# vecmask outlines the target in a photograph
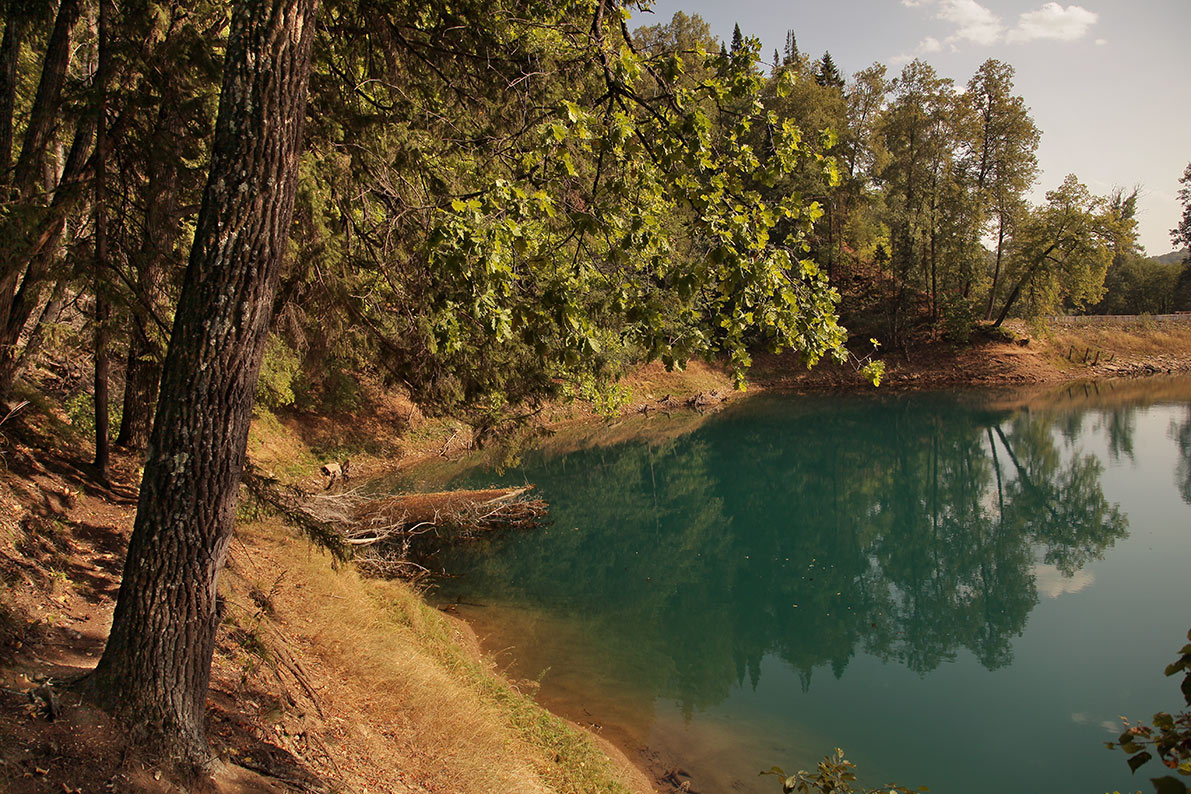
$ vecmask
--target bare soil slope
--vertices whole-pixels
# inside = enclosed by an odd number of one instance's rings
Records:
[[[272,518],[255,517],[248,503],[220,587],[224,611],[208,704],[211,741],[227,764],[207,789],[228,792],[332,791],[401,792],[625,792],[650,790],[649,783],[621,755],[547,712],[491,667],[466,625],[427,606],[414,589],[402,583],[365,579],[350,566],[333,569],[329,559]],[[102,713],[86,705],[73,684],[94,667],[108,633],[123,558],[134,515],[139,468],[135,457],[117,456],[109,487],[96,484],[88,467],[78,460],[88,449],[52,406],[27,406],[0,430],[0,663],[0,789],[6,792],[195,791],[205,787],[170,777],[138,757],[135,745]],[[300,442],[257,431],[262,448],[288,450],[270,463],[283,465]]]

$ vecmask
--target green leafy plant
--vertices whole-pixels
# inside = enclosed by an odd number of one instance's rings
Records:
[[[300,372],[301,364],[301,356],[277,336],[271,336],[268,341],[256,389],[257,400],[272,410],[294,404],[295,400],[294,386]]]
[[[63,404],[71,425],[81,436],[93,438],[95,434],[94,398],[90,393],[80,392],[69,397]],[[116,401],[111,401],[109,409],[110,425],[113,430],[119,427],[122,411],[122,405]]]
[[[869,341],[872,346],[872,351],[862,357],[855,354],[851,354],[854,365],[861,376],[875,387],[879,386],[886,370],[885,361],[875,358],[880,345],[879,341],[871,337]]]
[[[855,765],[845,758],[842,749],[837,747],[833,755],[829,755],[819,762],[814,773],[800,770],[791,775],[776,766],[760,775],[777,775],[782,781],[782,790],[784,794],[795,792],[802,794],[907,794],[930,791],[927,787],[912,789],[893,784],[889,784],[873,789],[853,787],[857,779],[854,771]]]
[[[1125,728],[1116,743],[1106,742],[1108,749],[1119,748],[1129,754],[1128,765],[1133,773],[1156,757],[1168,768],[1173,770],[1184,779],[1170,775],[1150,779],[1157,794],[1186,794],[1191,791],[1185,779],[1191,779],[1191,710],[1175,715],[1161,711],[1153,715],[1152,725],[1134,724],[1123,718]],[[1183,672],[1181,690],[1186,704],[1191,707],[1191,629],[1186,636],[1189,642],[1180,649],[1178,659],[1166,667],[1165,674],[1171,677]]]

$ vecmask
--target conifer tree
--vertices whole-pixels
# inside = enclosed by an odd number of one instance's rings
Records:
[[[784,64],[793,64],[799,59],[800,55],[796,39],[795,32],[793,29],[788,29],[785,45]]]
[[[819,67],[816,75],[816,79],[820,85],[827,87],[834,87],[842,89],[845,84],[844,78],[834,63],[829,51],[827,51],[819,63]]]
[[[90,684],[101,702],[140,732],[156,752],[202,769],[211,757],[205,734],[206,697],[217,626],[216,583],[230,541],[255,387],[297,191],[299,157],[314,34],[315,0],[240,0],[233,13],[210,173],[165,366],[160,406],[109,640]]]
[[[1189,163],[1179,181],[1182,186],[1177,195],[1183,207],[1181,218],[1177,226],[1170,232],[1173,245],[1177,248],[1189,248],[1188,258],[1191,259],[1191,163]]]

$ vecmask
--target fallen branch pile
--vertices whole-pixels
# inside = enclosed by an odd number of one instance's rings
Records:
[[[335,527],[345,545],[354,549],[358,566],[367,572],[385,576],[417,576],[428,571],[423,563],[444,545],[470,539],[481,533],[497,530],[534,528],[543,522],[548,512],[547,502],[529,497],[532,486],[517,488],[451,491],[377,498],[365,495],[359,490],[312,495],[302,503],[301,510],[305,516],[321,525]]]

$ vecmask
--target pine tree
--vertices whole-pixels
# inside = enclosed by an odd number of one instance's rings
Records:
[[[843,88],[845,83],[828,50],[819,63],[819,68],[816,75],[816,81],[821,85],[827,87],[832,87]]]
[[[1177,195],[1183,207],[1182,213],[1179,224],[1170,231],[1172,242],[1176,248],[1186,248],[1191,249],[1191,164],[1188,164],[1183,175],[1179,181],[1182,186]],[[1187,257],[1191,260],[1191,250]]]
[[[230,540],[256,384],[293,211],[314,32],[315,0],[241,0],[233,10],[210,172],[167,355],[150,457],[146,464],[140,500],[108,644],[90,683],[99,700],[129,724],[142,727],[153,750],[202,767],[211,759],[205,735],[205,705],[217,625],[216,582]]]
[[[744,45],[744,39],[739,24],[735,24],[732,38],[730,51],[734,55],[742,49]]]
[[[796,39],[795,33],[793,29],[789,29],[787,32],[784,63],[788,65],[794,63],[799,59],[800,55]]]

